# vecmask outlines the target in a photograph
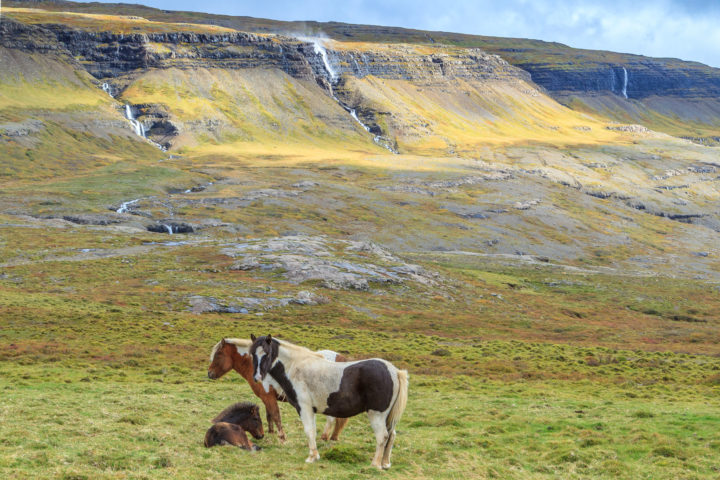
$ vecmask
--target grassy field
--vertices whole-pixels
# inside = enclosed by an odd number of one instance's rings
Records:
[[[285,405],[282,412],[290,440],[283,447],[274,436],[257,441],[264,450],[253,454],[230,447],[207,449],[201,443],[210,418],[231,402],[252,397],[248,387],[238,377],[213,383],[201,378],[205,372],[177,373],[170,365],[153,374],[131,372],[126,380],[118,381],[113,373],[98,372],[98,379],[70,379],[67,371],[54,368],[28,370],[28,380],[3,379],[0,383],[3,392],[0,471],[4,478],[216,478],[227,475],[245,478],[605,478],[718,478],[718,401],[708,387],[613,385],[543,381],[497,382],[474,377],[412,376],[409,406],[400,425],[391,469],[381,474],[368,466],[373,449],[372,433],[364,416],[354,417],[337,444],[320,444],[320,463],[305,465],[306,442],[295,411]]]
[[[251,291],[258,297],[279,297],[318,285],[291,285],[276,273],[229,271],[230,258],[218,252],[227,240],[197,239],[185,245],[150,244],[158,235],[138,232],[130,239],[109,228],[83,227],[47,230],[5,226],[1,257],[15,261],[2,267],[0,288],[3,328],[0,332],[0,475],[4,478],[217,478],[227,474],[249,478],[663,478],[718,478],[720,359],[716,334],[717,298],[703,282],[658,278],[648,281],[616,275],[571,275],[549,266],[538,269],[489,260],[428,255],[413,259],[442,274],[446,286],[388,285],[365,292],[320,289],[331,301],[315,307],[289,306],[246,314],[189,313],[186,298],[195,293],[221,298]],[[410,402],[400,425],[392,469],[382,474],[368,467],[373,448],[370,428],[363,415],[352,420],[339,443],[320,446],[321,462],[305,465],[305,439],[299,419],[290,406],[282,405],[289,442],[282,447],[273,436],[257,442],[264,450],[254,454],[228,447],[207,449],[201,444],[210,419],[231,402],[254,399],[246,383],[234,372],[214,383],[205,377],[208,351],[222,336],[247,336],[251,333],[274,333],[312,348],[329,347],[355,357],[382,356],[411,371]],[[103,250],[105,254],[87,258],[80,249]]]

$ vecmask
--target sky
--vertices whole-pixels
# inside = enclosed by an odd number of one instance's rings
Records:
[[[268,0],[264,1],[230,0],[143,0],[132,2],[169,10],[188,10],[286,20],[311,20],[382,25],[483,35],[530,38],[558,42],[577,48],[597,49],[659,57],[671,57],[697,61],[720,68],[720,0],[466,0]]]

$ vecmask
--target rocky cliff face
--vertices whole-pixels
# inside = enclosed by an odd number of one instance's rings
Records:
[[[479,49],[456,49],[450,52],[441,46],[422,53],[412,46],[397,45],[368,50],[326,48],[329,66],[324,60],[315,43],[278,35],[259,35],[241,32],[218,35],[192,33],[118,34],[106,32],[91,32],[73,29],[63,25],[44,25],[40,27],[30,27],[51,45],[53,34],[59,46],[78,58],[86,69],[98,79],[117,77],[135,70],[151,68],[186,68],[209,67],[231,69],[256,68],[277,68],[296,78],[328,77],[328,65],[336,76],[348,74],[361,78],[370,75],[381,78],[410,80],[430,83],[452,78],[483,80],[496,79],[517,79],[530,80],[530,76],[495,55],[488,54]],[[17,48],[26,44],[16,43]]]
[[[376,49],[367,50],[327,47],[327,65],[315,42],[277,35],[260,35],[242,32],[221,34],[179,33],[124,34],[85,31],[58,24],[28,25],[5,19],[2,23],[2,46],[33,52],[57,52],[68,53],[96,78],[103,79],[118,77],[137,70],[152,68],[190,68],[207,67],[230,69],[259,68],[277,68],[296,78],[328,78],[328,65],[338,77],[346,73],[360,78],[370,75],[387,79],[402,79],[430,83],[452,78],[482,80],[515,79],[530,80],[530,76],[525,72],[512,66],[496,55],[488,54],[479,49],[464,49],[430,48],[428,52],[420,52],[416,47],[407,45],[380,46]]]
[[[484,81],[489,80],[514,80],[518,79],[530,81],[530,75],[523,71],[512,66],[498,56],[489,54],[479,49],[462,49],[432,48],[421,51],[416,46],[406,45],[389,45],[370,50],[348,49],[328,50],[329,64],[339,74],[347,74],[360,78],[371,75],[379,78],[412,80],[419,83],[430,84],[446,81],[449,77]]]
[[[173,69],[190,72],[200,69],[214,69],[228,71],[259,69],[277,69],[294,78],[319,84],[371,133],[378,138],[388,132],[382,117],[390,114],[365,103],[363,95],[357,95],[347,78],[361,79],[370,76],[377,79],[409,81],[417,85],[445,88],[448,81],[497,82],[515,84],[530,80],[529,74],[511,65],[496,55],[488,54],[477,48],[468,49],[444,46],[433,47],[401,44],[377,45],[362,49],[350,44],[277,35],[236,32],[214,34],[190,32],[170,32],[129,34],[73,28],[67,25],[47,23],[27,25],[11,21],[4,22],[8,47],[29,52],[56,50],[104,84],[103,88],[114,97],[122,98],[126,89],[147,72]],[[172,146],[174,137],[180,133],[180,126],[173,124],[172,113],[162,105],[132,104],[133,120],[142,123],[143,135],[164,147]],[[385,138],[384,147],[391,149],[392,140]],[[219,127],[213,126],[213,135]]]
[[[165,33],[124,35],[105,32],[90,32],[73,29],[62,25],[44,25],[42,29],[54,33],[58,42],[75,56],[81,58],[84,66],[92,75],[99,79],[119,76],[138,69],[157,68],[194,68],[206,66],[231,69],[264,67],[269,68],[278,68],[295,77],[310,77],[313,73],[307,60],[304,56],[301,43],[288,38],[241,33],[233,33],[217,35],[190,33]]]
[[[632,99],[641,99],[652,96],[663,96],[690,97],[704,96],[711,97],[720,95],[720,75],[715,75],[696,65],[688,62],[685,66],[672,64],[660,60],[644,59],[622,64],[591,64],[584,68],[577,66],[571,69],[564,69],[561,65],[542,63],[525,63],[517,65],[530,73],[534,82],[552,93],[567,94],[577,93],[581,94],[612,93]]]

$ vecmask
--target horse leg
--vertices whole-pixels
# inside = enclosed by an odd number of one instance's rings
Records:
[[[316,441],[316,425],[315,414],[309,406],[303,406],[300,410],[300,415],[303,425],[305,433],[308,439],[309,453],[306,463],[312,463],[320,458],[317,448]]]
[[[390,462],[392,448],[396,434],[394,428],[393,431],[389,433],[389,437],[384,448],[382,463],[382,469],[389,469],[391,465],[391,460]]]
[[[382,470],[381,462],[387,440],[389,436],[385,421],[385,415],[381,412],[370,410],[369,409],[368,414],[371,426],[375,434],[376,440],[376,451],[370,466],[372,466]]]
[[[270,413],[270,410],[269,410],[266,405],[266,418],[268,426],[268,433],[270,434],[274,433],[274,430],[273,419]]]
[[[329,440],[337,441],[341,432],[347,424],[349,420],[348,418],[335,418],[334,430]]]
[[[263,392],[260,392],[259,396],[266,408],[266,415],[268,426],[268,433],[273,433],[274,431],[273,425],[277,425],[278,433],[278,438],[281,443],[285,443],[286,436],[282,427],[278,403],[274,395]]]
[[[284,443],[286,440],[286,435],[283,429],[281,422],[281,418],[278,404],[276,398],[272,398],[267,402],[270,404],[270,408],[266,407],[271,417],[273,422],[276,424],[278,432],[278,438],[281,443]]]
[[[331,430],[335,424],[335,418],[327,415],[326,420],[326,424],[323,432],[321,436],[322,441],[326,441],[329,439]]]
[[[232,444],[242,449],[254,451],[257,450],[256,446],[251,442],[244,430],[245,429],[240,429],[239,431],[235,431],[232,440],[233,440]]]

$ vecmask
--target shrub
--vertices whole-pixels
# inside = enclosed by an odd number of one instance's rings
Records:
[[[324,456],[327,460],[342,463],[346,463],[350,464],[355,463],[360,463],[365,461],[365,457],[354,448],[349,446],[338,445],[327,451]]]
[[[637,411],[632,414],[633,417],[638,418],[651,418],[655,417],[655,414],[651,412],[647,411]]]

